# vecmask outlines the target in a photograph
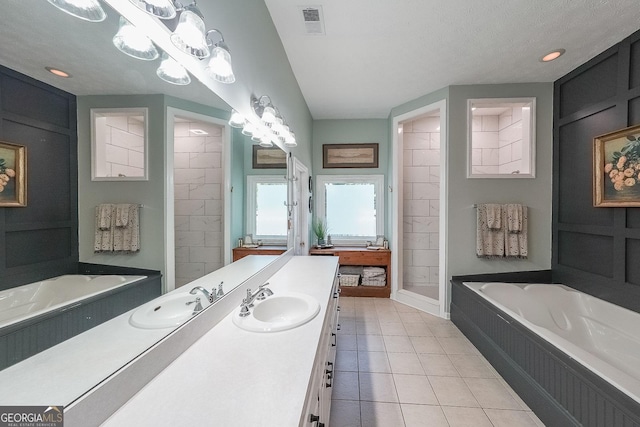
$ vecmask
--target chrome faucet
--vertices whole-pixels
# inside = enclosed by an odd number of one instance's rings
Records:
[[[216,293],[214,288],[211,292],[210,292],[201,286],[197,286],[193,288],[192,288],[190,292],[189,293],[193,295],[194,295],[199,291],[203,293],[206,296],[210,303],[213,303],[216,299]]]
[[[221,282],[218,286],[216,294],[216,299],[221,298],[223,295],[224,297],[223,285],[223,281],[221,281]]]
[[[243,300],[241,304],[241,309],[239,315],[241,317],[247,317],[250,313],[249,308],[254,306],[253,302],[257,299],[258,300],[264,300],[268,296],[274,295],[270,289],[266,287],[270,282],[266,282],[257,289],[255,293],[252,293],[251,289],[247,289],[247,296]]]
[[[192,316],[203,310],[203,306],[202,305],[199,297],[198,297],[194,300],[196,301],[191,301],[184,304],[188,306],[192,304],[196,304],[193,310]]]

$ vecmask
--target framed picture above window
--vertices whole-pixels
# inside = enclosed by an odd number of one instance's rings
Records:
[[[262,147],[258,145],[253,145],[252,160],[252,167],[255,169],[286,169],[287,166],[286,161],[287,159],[285,151],[277,147]]]
[[[359,143],[357,144],[323,144],[323,168],[378,168],[378,143]]]

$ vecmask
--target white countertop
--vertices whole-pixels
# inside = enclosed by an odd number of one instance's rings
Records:
[[[233,324],[231,317],[238,314],[236,308],[174,361],[106,421],[103,425],[108,427],[123,426],[221,426],[225,427],[244,426],[286,427],[299,425],[315,357],[337,267],[337,257],[294,257],[269,280],[269,287],[276,295],[280,292],[298,292],[313,296],[320,304],[320,313],[308,323],[291,330],[271,333],[257,333],[244,331]]]
[[[0,371],[0,405],[62,405],[66,406],[171,332],[176,328],[151,329],[139,329],[129,325],[129,318],[134,309],[93,328],[5,369]],[[239,283],[262,269],[278,257],[272,256],[255,256],[246,258],[216,271],[172,292],[188,292],[187,286],[191,287],[201,285],[209,289],[224,281],[224,288],[226,293]]]

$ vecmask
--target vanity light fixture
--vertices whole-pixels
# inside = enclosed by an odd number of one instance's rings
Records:
[[[256,131],[255,126],[251,123],[246,121],[243,127],[242,134],[246,136],[253,136],[254,132]]]
[[[228,123],[231,127],[238,128],[243,128],[246,122],[244,116],[236,111],[237,110],[232,110],[232,113]]]
[[[147,13],[157,17],[161,19],[172,19],[176,17],[177,13],[177,8],[173,0],[130,0],[131,3],[135,5],[140,9]]]
[[[207,31],[206,35],[206,39],[209,44],[210,42],[209,36],[213,33],[219,34],[221,40],[214,44],[210,54],[210,58],[207,66],[205,69],[209,75],[217,81],[228,84],[235,82],[235,76],[233,72],[231,61],[231,55],[229,49],[224,40],[222,33],[216,29]]]
[[[193,3],[184,7],[181,11],[179,21],[175,31],[171,34],[170,39],[175,46],[183,52],[200,59],[208,58],[210,54],[206,29],[204,21],[204,17],[194,1]]]
[[[250,102],[254,112],[260,118],[262,123],[270,128],[276,119],[276,111],[273,105],[269,96],[264,95],[259,98],[252,96]]]
[[[286,137],[285,135],[285,138],[284,145],[288,147],[293,147],[297,146],[297,142],[296,141],[294,132],[290,131]]]
[[[113,44],[122,52],[132,57],[143,60],[154,60],[159,57],[159,53],[151,40],[140,30],[123,17],[120,17],[119,25],[119,29],[113,39]]]
[[[554,60],[563,55],[566,51],[565,49],[557,49],[548,53],[542,57],[540,59],[541,62],[549,62]]]
[[[106,20],[106,13],[100,5],[98,0],[48,0],[48,2],[64,12],[75,17],[91,22],[100,22]]]
[[[185,85],[189,84],[191,80],[189,75],[185,68],[166,53],[162,53],[162,60],[161,64],[157,70],[157,75],[163,80],[169,83],[177,85]]]

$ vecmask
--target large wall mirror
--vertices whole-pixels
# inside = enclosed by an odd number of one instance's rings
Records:
[[[0,64],[14,70],[77,95],[104,96],[109,112],[94,110],[96,119],[106,117],[123,106],[117,104],[117,95],[138,96],[161,94],[181,108],[193,103],[230,113],[232,108],[195,78],[188,86],[174,86],[159,80],[155,73],[159,63],[154,61],[137,61],[122,54],[112,45],[112,39],[118,28],[118,14],[107,7],[107,19],[100,23],[88,23],[66,15],[41,0],[22,0],[11,5],[0,17],[0,37],[4,42],[0,52]],[[148,333],[137,330],[135,336],[129,336],[121,330],[112,330],[102,336],[101,341],[105,351],[90,369],[79,370],[79,363],[86,363],[88,346],[74,349],[67,341],[20,363],[0,371],[0,395],[20,401],[24,405],[53,403],[65,406],[81,396],[170,333],[174,329],[157,329]],[[232,217],[243,224],[245,215],[244,198],[246,175],[260,172],[252,171],[249,139],[241,136],[235,131],[229,149],[238,156],[232,157],[231,171],[233,191],[230,197]],[[124,176],[114,177],[103,171],[97,171],[105,182],[92,183],[97,193],[111,191],[124,191],[130,187],[143,188],[167,177],[152,174],[155,159],[151,156],[145,164],[146,173],[122,172]],[[184,148],[179,160],[192,167],[198,162],[217,155],[215,150],[201,152]],[[155,105],[149,106],[148,117],[143,110],[126,112],[127,120],[144,124],[150,132],[157,123],[152,123]],[[59,65],[74,71],[72,79],[58,80],[43,69],[47,65]],[[224,279],[225,285],[238,286],[260,270],[245,269],[231,279]],[[41,378],[29,383],[19,374],[17,367],[26,361],[23,372],[42,372]],[[181,189],[193,193],[202,191],[201,182],[185,183]],[[145,157],[159,146],[163,142],[151,138],[145,148]],[[218,171],[207,174],[205,170],[205,184],[219,184]],[[246,232],[240,224],[230,235],[232,243]],[[79,154],[80,166],[89,168],[89,155]],[[77,141],[89,153],[90,140],[88,136]],[[89,112],[84,110],[85,119],[77,126],[90,127]],[[209,202],[208,207],[215,217],[220,205]],[[141,182],[107,182],[113,178],[120,181],[135,177]],[[205,227],[201,218],[189,218],[190,222]],[[30,393],[46,395],[46,399],[35,400]],[[73,82],[83,82],[85,90],[76,89]],[[49,365],[60,360],[64,369]],[[162,268],[164,259],[157,259],[157,270]],[[277,174],[287,175],[285,168]],[[207,232],[210,237],[218,231]],[[178,203],[185,203],[186,195]],[[84,180],[88,182],[93,178],[88,176]],[[158,227],[157,234],[165,231]],[[191,252],[202,253],[198,248]],[[165,215],[176,215],[173,211]]]
[[[522,98],[469,99],[467,107],[468,113],[467,127],[468,135],[468,161],[467,178],[535,178],[535,120],[536,112],[535,97]]]

